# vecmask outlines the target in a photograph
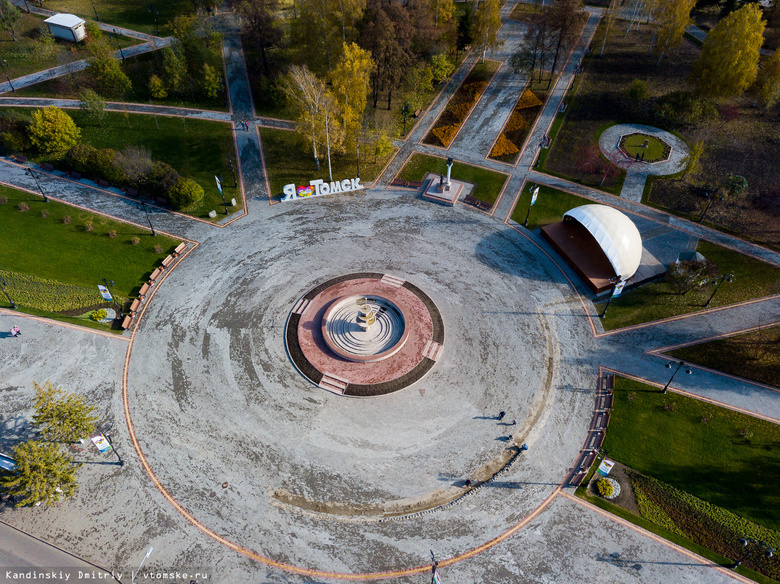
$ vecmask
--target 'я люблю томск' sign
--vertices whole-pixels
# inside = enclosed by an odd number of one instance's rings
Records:
[[[329,183],[319,179],[310,181],[309,186],[298,186],[291,184],[286,185],[282,188],[284,195],[282,201],[288,201],[297,199],[327,195],[337,193],[361,190],[365,188],[360,182],[361,178],[353,178],[330,182]]]

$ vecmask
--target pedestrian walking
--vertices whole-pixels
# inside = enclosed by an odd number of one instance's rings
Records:
[[[16,337],[20,335],[22,333],[21,332],[18,326],[12,326],[10,330],[11,335],[12,337]]]
[[[498,416],[497,418],[499,421],[503,419],[505,417],[506,413],[505,411],[500,411]]]
[[[513,426],[517,425],[516,424],[516,421],[517,420],[513,419],[510,425]]]

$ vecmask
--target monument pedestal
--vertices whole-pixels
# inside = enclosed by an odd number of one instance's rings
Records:
[[[439,176],[431,179],[427,188],[422,195],[423,199],[427,200],[448,206],[454,206],[455,201],[457,201],[465,184],[461,181],[451,180],[449,184]]]

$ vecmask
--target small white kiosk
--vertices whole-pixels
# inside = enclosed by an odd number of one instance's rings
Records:
[[[85,38],[86,34],[85,25],[85,20],[75,15],[71,14],[60,13],[50,17],[44,21],[47,25],[50,32],[57,38],[74,42],[78,42]]]

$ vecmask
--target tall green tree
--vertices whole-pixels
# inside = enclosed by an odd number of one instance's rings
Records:
[[[9,2],[9,0],[4,0],[0,5],[0,30],[9,31],[14,42],[18,42],[16,31],[22,20],[22,15],[18,8]]]
[[[758,73],[757,78],[751,90],[752,95],[768,110],[775,105],[780,97],[780,51],[776,50],[764,63],[763,67]]]
[[[451,20],[454,14],[455,10],[454,0],[428,0],[429,5],[434,15],[434,25],[438,28],[440,24]]]
[[[57,156],[62,155],[79,141],[81,134],[80,130],[70,116],[62,110],[56,107],[46,107],[32,112],[32,121],[27,129],[31,143],[42,153]]]
[[[187,65],[183,55],[169,46],[162,50],[163,59],[162,63],[161,78],[169,92],[178,93],[184,89],[185,81],[187,77]]]
[[[380,92],[387,92],[387,110],[391,109],[392,93],[399,88],[407,70],[413,64],[414,58],[411,51],[412,27],[408,14],[399,2],[392,2],[384,4],[377,3],[368,8],[365,21],[366,25],[362,32],[361,46],[370,52],[375,64],[371,81],[374,107],[377,107]]]
[[[88,48],[93,57],[88,63],[87,71],[101,94],[108,95],[122,96],[129,92],[132,86],[130,79],[122,70],[119,62],[106,42],[98,41],[89,44]]]
[[[685,171],[681,178],[685,178],[689,174],[694,177],[697,175],[700,168],[700,164],[701,158],[705,150],[704,140],[700,140],[695,142],[688,155],[684,158],[682,162],[685,163],[686,167]]]
[[[662,0],[656,13],[657,28],[654,36],[657,40],[653,47],[654,53],[658,55],[658,64],[665,54],[679,46],[682,41],[685,30],[693,21],[690,14],[697,0]]]
[[[77,489],[76,471],[80,464],[74,464],[70,458],[62,452],[58,444],[33,441],[19,444],[12,453],[16,463],[16,469],[0,478],[0,486],[17,499],[17,506],[33,505],[39,503],[50,505],[73,495]]]
[[[706,36],[699,59],[694,64],[692,78],[696,85],[697,93],[711,97],[738,97],[755,82],[765,26],[759,7],[751,4],[733,12],[719,22]]]
[[[201,78],[201,85],[203,92],[207,97],[212,99],[218,97],[221,86],[221,77],[214,67],[213,67],[207,63],[203,66],[202,80]]]
[[[498,0],[485,0],[477,6],[474,17],[473,26],[473,39],[474,49],[482,53],[482,61],[484,62],[486,52],[496,50],[502,46],[504,41],[497,36],[502,25],[500,12],[502,3]]]
[[[92,89],[85,89],[80,94],[79,108],[86,114],[88,118],[96,122],[102,127],[102,122],[105,117],[105,99]]]
[[[237,4],[235,9],[237,13],[244,17],[247,25],[246,30],[247,48],[259,51],[264,75],[268,76],[270,72],[269,65],[269,51],[279,46],[282,39],[283,33],[277,22],[276,13],[278,6],[278,0],[243,0]]]
[[[47,440],[61,442],[74,442],[89,435],[94,432],[97,420],[94,407],[88,405],[83,395],[65,392],[61,387],[55,386],[48,380],[43,384],[34,383],[36,394],[34,400],[35,413],[33,417],[33,422],[40,430],[43,437]]]

